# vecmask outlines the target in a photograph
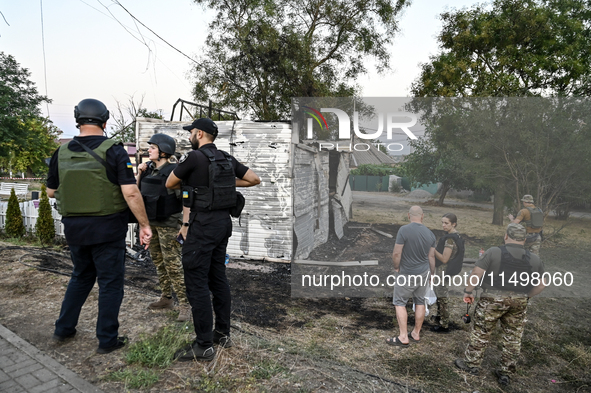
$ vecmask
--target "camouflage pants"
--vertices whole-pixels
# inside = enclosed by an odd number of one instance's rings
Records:
[[[477,303],[474,315],[474,325],[470,334],[470,341],[465,353],[465,363],[470,367],[479,367],[481,363],[492,332],[499,319],[503,333],[502,340],[501,373],[508,375],[515,372],[517,362],[520,352],[521,343],[527,307],[527,298],[523,297],[501,296],[484,293]]]
[[[450,323],[449,304],[449,288],[442,284],[433,288],[437,297],[436,306],[437,304],[437,314],[439,317],[439,325],[444,328],[448,328]],[[436,275],[442,278],[443,276],[445,265],[442,265],[436,268]]]
[[[538,233],[536,237],[532,236],[531,237],[529,236],[533,234],[528,234],[524,247],[534,254],[539,255],[539,252],[541,244],[541,237]]]
[[[149,247],[150,255],[157,269],[159,283],[163,296],[172,296],[173,288],[181,305],[188,304],[184,279],[184,275],[181,260],[181,246],[176,239],[178,233],[178,229],[169,227],[151,226],[153,234]]]

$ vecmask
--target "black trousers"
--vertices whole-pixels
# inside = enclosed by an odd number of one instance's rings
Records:
[[[223,334],[229,335],[230,331],[231,298],[230,289],[226,275],[225,257],[228,240],[232,233],[231,217],[227,216],[222,219],[203,224],[197,220],[193,220],[189,229],[186,241],[183,246],[183,254],[182,258],[187,295],[192,311],[197,343],[204,348],[213,345],[213,323],[212,302],[215,315],[215,330]],[[210,291],[213,296],[213,301],[210,297]]]
[[[69,245],[74,268],[63,301],[59,317],[55,324],[55,334],[65,336],[75,333],[81,309],[94,285],[97,280],[99,287],[98,310],[98,316],[96,326],[96,334],[101,348],[109,348],[117,343],[119,322],[118,316],[124,293],[125,252],[126,248],[125,239],[92,245]]]

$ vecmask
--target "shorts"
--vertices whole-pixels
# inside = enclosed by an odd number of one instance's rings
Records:
[[[408,300],[411,296],[415,305],[424,305],[425,301],[426,291],[430,284],[430,270],[420,274],[398,274],[396,277],[396,282],[393,293],[393,304],[396,306],[406,306]]]

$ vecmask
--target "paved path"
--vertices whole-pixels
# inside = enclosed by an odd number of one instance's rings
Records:
[[[65,392],[102,393],[102,391],[39,350],[0,324],[0,392],[7,393],[61,393]]]

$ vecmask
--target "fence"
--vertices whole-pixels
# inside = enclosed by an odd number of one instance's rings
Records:
[[[19,205],[23,219],[23,222],[27,233],[33,234],[35,231],[35,226],[38,216],[38,208],[39,200],[32,200],[30,201],[20,202]],[[65,237],[63,225],[61,221],[61,216],[55,208],[55,198],[49,198],[50,204],[52,207],[52,217],[54,221],[56,236]],[[135,228],[136,224],[129,224],[125,242],[132,248],[135,243]],[[6,214],[8,202],[0,202],[0,228],[4,230],[6,219]]]
[[[350,186],[352,190],[357,191],[382,192],[388,192],[389,182],[389,176],[379,176],[357,175],[353,175],[349,177]]]

